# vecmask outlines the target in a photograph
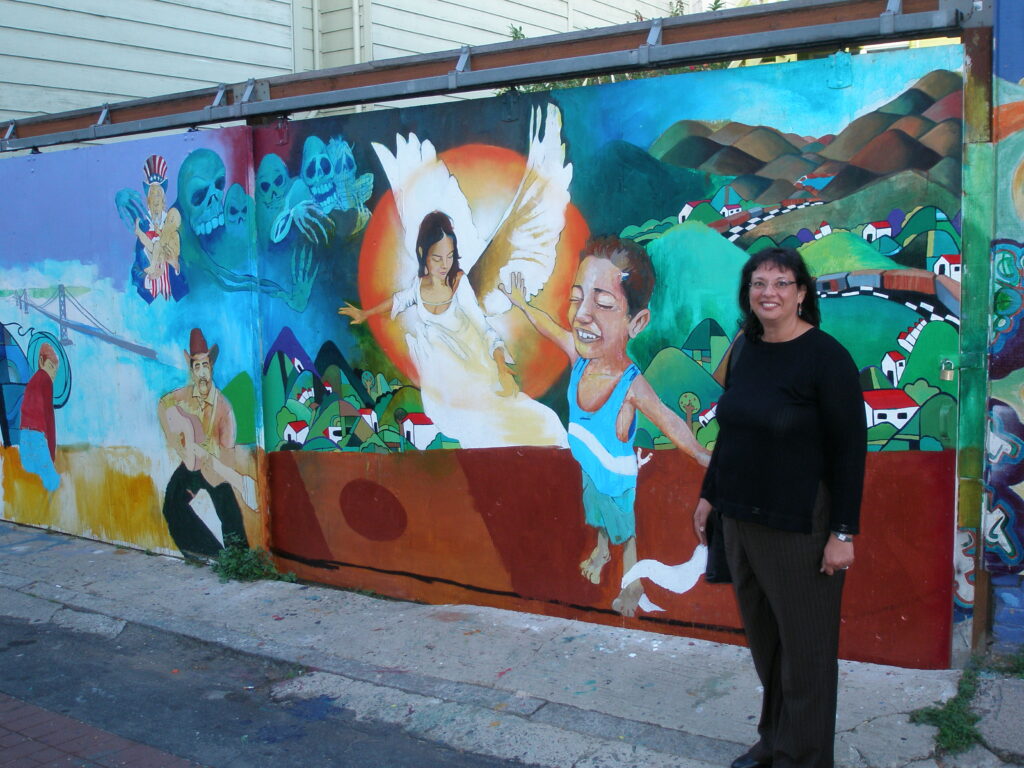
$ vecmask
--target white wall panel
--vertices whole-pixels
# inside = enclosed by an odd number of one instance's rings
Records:
[[[0,87],[4,96],[0,109],[19,116],[67,110],[69,101],[81,106],[159,95],[217,84],[289,73],[296,67],[292,0],[0,0]],[[74,95],[60,97],[61,89]]]

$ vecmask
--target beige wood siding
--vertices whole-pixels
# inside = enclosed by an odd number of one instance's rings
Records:
[[[351,65],[360,61],[360,57],[355,56],[354,45],[353,14],[353,0],[321,0],[320,39],[323,67],[327,68]],[[359,10],[364,10],[367,3],[363,2]]]
[[[635,22],[637,12],[646,20],[667,16],[670,1],[656,2],[645,2],[638,0],[631,2],[617,2],[613,0],[571,0],[572,10],[572,29],[577,30]]]
[[[293,72],[300,72],[309,71],[317,68],[316,51],[314,37],[316,26],[314,22],[314,0],[292,0],[293,46]]]
[[[102,103],[169,93],[225,82],[236,82],[292,72],[295,65],[292,0],[0,0],[0,120],[98,105]]]

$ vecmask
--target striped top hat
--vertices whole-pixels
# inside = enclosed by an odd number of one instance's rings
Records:
[[[166,161],[162,156],[154,154],[148,157],[145,162],[143,167],[144,175],[144,181],[148,184],[156,183],[163,184],[167,181],[168,166]]]

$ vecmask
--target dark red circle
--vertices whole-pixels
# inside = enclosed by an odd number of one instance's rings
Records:
[[[364,479],[357,479],[346,484],[339,495],[339,506],[346,522],[355,531],[366,538],[375,541],[390,541],[398,538],[405,532],[408,522],[408,516],[401,502],[388,490],[378,483]]]

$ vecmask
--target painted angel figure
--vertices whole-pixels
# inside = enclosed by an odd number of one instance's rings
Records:
[[[565,163],[565,148],[561,141],[561,116],[557,107],[550,104],[545,112],[538,108],[531,115],[529,148],[526,167],[511,202],[495,222],[483,229],[463,190],[429,141],[397,135],[395,154],[381,144],[372,144],[388,177],[403,230],[404,272],[395,282],[409,286],[372,308],[362,309],[349,304],[337,310],[356,324],[385,311],[404,321],[406,344],[418,375],[424,411],[440,430],[467,448],[524,445],[568,445],[565,428],[552,410],[521,392],[510,369],[515,362],[490,319],[512,307],[499,285],[515,271],[523,274],[527,292],[533,297],[545,286],[555,266],[556,248],[564,226],[573,166]]]

